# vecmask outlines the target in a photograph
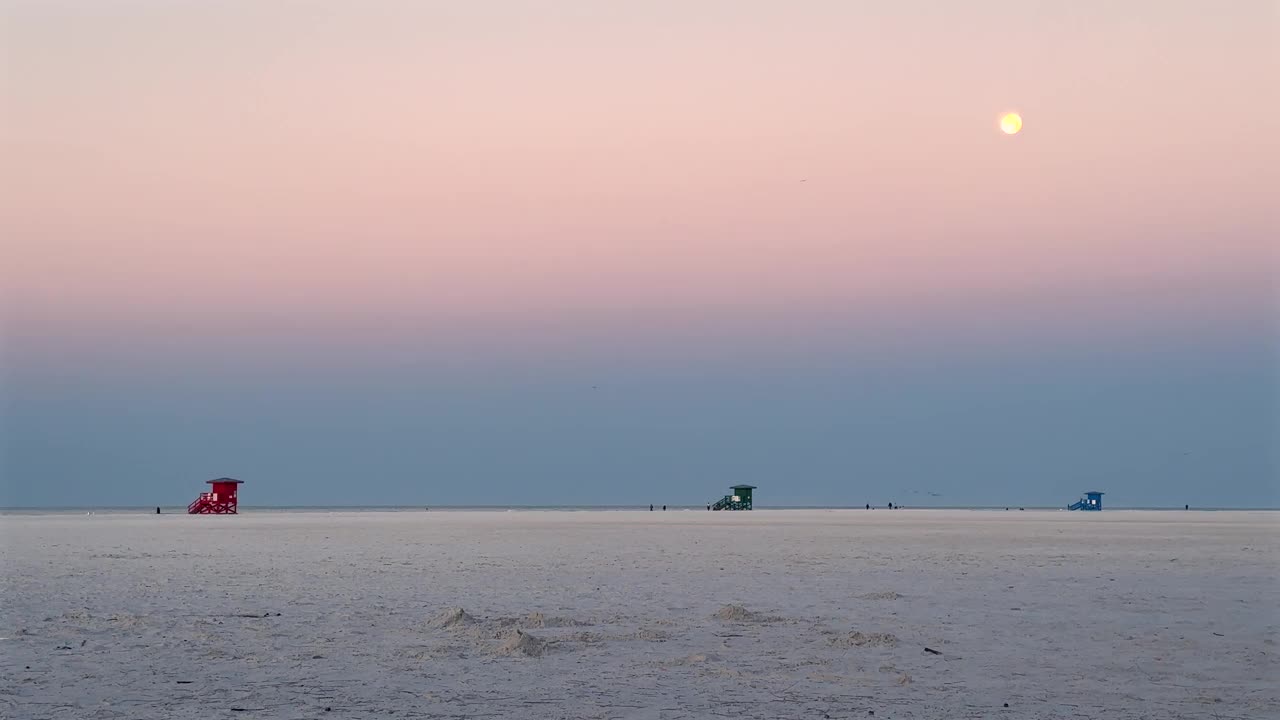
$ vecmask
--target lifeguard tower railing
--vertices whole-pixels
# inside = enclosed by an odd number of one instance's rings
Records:
[[[214,493],[201,493],[198,498],[188,505],[188,514],[197,514],[202,510],[204,506],[208,505],[213,502]]]

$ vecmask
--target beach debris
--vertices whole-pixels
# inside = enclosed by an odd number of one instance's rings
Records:
[[[561,641],[579,642],[586,644],[594,644],[604,642],[606,639],[604,635],[596,632],[584,631],[575,632],[561,638]]]
[[[640,628],[633,632],[618,636],[612,639],[627,640],[635,640],[651,642],[665,642],[672,637],[670,632],[648,628]]]
[[[935,655],[942,655],[942,652],[928,647],[924,647],[924,652]]]
[[[724,622],[747,623],[766,623],[781,620],[781,618],[749,610],[742,605],[730,604],[723,606],[714,613],[714,618]]]
[[[235,615],[235,617],[248,618],[264,618],[283,615],[282,613],[276,612],[265,612],[263,613],[239,613]]]
[[[894,591],[884,591],[880,592],[875,592],[867,593],[857,596],[859,599],[868,600],[897,600],[902,598],[903,596]]]
[[[709,662],[718,662],[722,659],[718,655],[711,653],[693,653],[684,658],[678,660],[673,664],[680,665],[690,665],[701,664]]]
[[[912,680],[911,676],[905,673],[900,675],[896,682],[899,685],[903,686],[911,684]]]
[[[547,642],[517,628],[514,634],[498,648],[499,654],[508,655],[521,655],[529,657],[539,657],[547,650]]]
[[[536,611],[517,618],[500,618],[495,621],[501,626],[517,626],[531,628],[553,628],[589,626],[591,623],[571,618],[548,616],[541,612]]]
[[[1221,637],[1225,637],[1225,635],[1221,633],[1213,632],[1212,634],[1215,636]]]
[[[895,635],[888,633],[865,633],[858,631],[852,631],[845,636],[833,638],[828,643],[838,647],[895,647],[899,641]]]
[[[177,679],[176,684],[193,684],[194,682],[195,681],[187,680],[178,680]]]

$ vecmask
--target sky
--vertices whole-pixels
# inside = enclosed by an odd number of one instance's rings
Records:
[[[740,481],[757,485],[757,505],[1064,505],[1095,488],[1117,506],[1280,507],[1280,93],[1280,4],[1264,0],[1006,1],[709,0],[388,2],[0,0],[0,506],[184,505],[214,476],[240,477],[244,505],[708,504]],[[1001,134],[999,116],[1014,110],[1025,119],[1021,134]]]

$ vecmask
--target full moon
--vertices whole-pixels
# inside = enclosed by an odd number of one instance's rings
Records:
[[[1023,124],[1022,119],[1018,113],[1007,113],[1000,120],[1000,127],[1003,132],[1009,135],[1017,134],[1021,129]]]

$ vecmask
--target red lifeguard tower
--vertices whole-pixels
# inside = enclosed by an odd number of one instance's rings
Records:
[[[212,487],[210,492],[201,493],[199,497],[188,506],[188,514],[237,514],[238,504],[238,485],[244,481],[225,477],[207,481]]]

